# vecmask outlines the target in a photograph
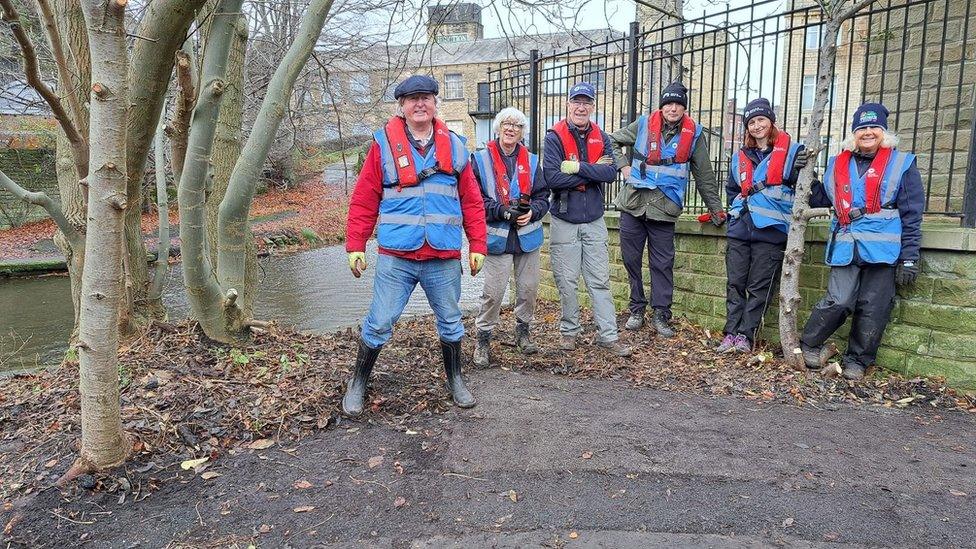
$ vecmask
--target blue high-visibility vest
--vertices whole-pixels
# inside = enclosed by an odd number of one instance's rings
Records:
[[[881,210],[876,213],[865,213],[846,226],[841,226],[836,214],[832,217],[824,263],[831,266],[846,266],[853,261],[855,245],[860,259],[867,263],[886,264],[894,265],[898,260],[901,249],[902,223],[895,202],[903,176],[915,160],[915,155],[894,150],[885,168],[881,184]],[[866,202],[865,177],[858,174],[856,162],[853,156],[850,160],[850,172],[853,203],[851,208],[865,208]],[[824,188],[832,203],[836,204],[833,176],[836,157],[832,157],[828,163],[824,179]]]
[[[425,241],[438,250],[460,250],[462,246],[462,213],[458,191],[458,177],[467,165],[468,157],[464,138],[451,133],[453,175],[438,171],[421,180],[416,186],[398,188],[395,158],[384,129],[374,132],[374,138],[379,145],[383,175],[383,196],[380,204],[377,237],[380,246],[391,250],[408,251],[419,249]],[[436,166],[435,147],[432,143],[426,155],[422,155],[414,147],[410,147],[414,166],[418,172]]]
[[[730,207],[729,215],[732,220],[737,220],[740,216],[744,204],[748,203],[748,208],[753,224],[758,228],[772,227],[783,232],[788,233],[794,200],[793,189],[783,184],[766,186],[766,182],[769,165],[772,154],[768,154],[753,170],[753,189],[759,189],[747,198],[743,198],[740,194],[736,195]],[[792,173],[797,152],[802,148],[801,144],[791,142],[783,168],[782,180],[786,181]],[[733,157],[731,169],[733,178],[742,184],[737,158]]]
[[[684,196],[689,176],[689,162],[664,165],[646,165],[643,178],[641,174],[641,161],[634,154],[630,175],[626,182],[636,188],[660,189],[667,197],[680,207],[684,205]],[[648,115],[642,115],[638,120],[638,131],[633,148],[646,158],[648,151]],[[674,158],[677,152],[681,132],[679,131],[666,144],[660,143],[662,161]],[[702,131],[702,126],[696,123],[696,128],[691,148],[693,152]]]
[[[494,200],[498,201],[495,175],[490,151],[486,148],[475,152],[474,157],[474,165],[478,173],[482,190],[488,196]],[[509,231],[516,227],[506,221],[488,222],[488,232],[487,242],[489,254],[496,255],[505,253]],[[521,249],[524,252],[531,252],[541,247],[544,237],[541,219],[516,229]],[[509,178],[510,200],[516,200],[522,195],[517,176]],[[538,163],[538,155],[529,152],[530,181],[533,185]]]

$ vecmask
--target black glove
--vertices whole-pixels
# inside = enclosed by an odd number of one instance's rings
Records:
[[[808,162],[809,158],[808,152],[805,148],[798,151],[795,157],[794,164],[794,169],[800,170],[806,166]]]
[[[919,269],[915,262],[910,260],[906,260],[899,264],[896,269],[895,279],[897,285],[907,285],[915,282],[919,273]]]
[[[710,220],[713,225],[717,227],[724,225],[727,219],[727,215],[725,211],[710,212]]]

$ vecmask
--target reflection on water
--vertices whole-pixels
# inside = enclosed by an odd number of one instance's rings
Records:
[[[286,256],[262,258],[259,262],[259,280],[255,306],[258,318],[310,332],[322,333],[358,324],[367,311],[372,293],[372,284],[376,255],[376,242],[371,240],[367,253],[369,267],[360,279],[354,278],[349,270],[344,246],[339,245]],[[72,323],[69,281],[65,275],[22,279],[0,279],[0,370],[31,368],[59,361],[63,354]],[[188,310],[180,266],[176,265],[170,272],[164,291],[164,301],[171,319],[186,318]],[[481,275],[473,278],[467,273],[466,250],[461,299],[462,306],[468,310],[477,307],[482,287]],[[426,314],[431,312],[419,285],[408,302],[404,315]]]

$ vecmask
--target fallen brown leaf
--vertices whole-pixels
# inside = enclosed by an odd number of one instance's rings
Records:
[[[296,513],[299,513],[311,511],[315,509],[315,507],[313,506],[305,505],[307,506],[302,506],[296,507],[292,510]]]
[[[251,449],[258,450],[263,450],[272,447],[275,443],[273,440],[264,438],[263,439],[259,439],[252,442],[247,446]]]

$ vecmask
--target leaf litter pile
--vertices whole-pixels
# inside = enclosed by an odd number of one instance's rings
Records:
[[[312,335],[278,329],[260,336],[248,348],[233,348],[208,342],[193,322],[174,324],[156,323],[120,352],[121,405],[123,425],[132,443],[132,454],[123,471],[96,477],[84,474],[70,490],[95,489],[141,500],[182,468],[208,479],[220,475],[207,468],[224,455],[264,449],[298,440],[314,432],[335,427],[342,419],[337,408],[357,350],[358,331],[351,329],[328,335]],[[544,352],[523,357],[510,342],[515,320],[510,311],[504,312],[492,345],[492,367],[541,372],[578,378],[621,379],[638,386],[708,395],[734,395],[755,400],[822,407],[845,403],[976,412],[976,397],[951,390],[938,380],[874,374],[859,383],[796,372],[765,351],[747,355],[719,355],[711,351],[720,336],[686,323],[679,323],[678,337],[668,340],[654,337],[649,328],[621,334],[622,341],[633,346],[635,355],[626,359],[614,358],[593,344],[594,332],[584,331],[574,352],[557,351],[559,305],[540,302],[533,334]],[[80,432],[77,363],[67,362],[57,368],[0,380],[0,494],[9,510],[12,497],[26,496],[51,486],[77,455]],[[372,377],[366,418],[404,430],[419,420],[451,409],[434,322],[429,317],[400,322],[392,341],[384,347]],[[464,346],[466,363],[470,362],[473,344],[469,337]],[[589,312],[583,312],[584,326],[589,322]],[[472,320],[467,320],[468,334],[473,332]]]

